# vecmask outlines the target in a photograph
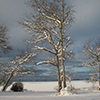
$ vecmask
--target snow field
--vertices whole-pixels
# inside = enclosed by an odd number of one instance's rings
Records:
[[[92,85],[91,83],[87,83],[84,81],[72,81],[73,86],[78,89],[79,89],[77,94],[70,95],[64,94],[66,95],[58,95],[55,89],[53,89],[57,86],[57,82],[23,82],[25,91],[23,92],[13,92],[9,91],[9,90],[11,86],[8,88],[6,92],[0,92],[0,100],[100,100],[100,92],[97,90],[94,91],[90,90],[89,90]],[[96,85],[97,87],[98,83],[97,81]],[[81,90],[85,89],[84,90],[84,91]]]

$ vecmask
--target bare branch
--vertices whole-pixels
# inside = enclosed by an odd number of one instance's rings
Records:
[[[44,47],[35,46],[36,48],[40,50],[44,50],[53,54],[57,54],[56,53]]]
[[[54,63],[49,61],[42,61],[38,63],[37,64],[37,65],[46,64],[50,64],[56,66],[58,66]]]

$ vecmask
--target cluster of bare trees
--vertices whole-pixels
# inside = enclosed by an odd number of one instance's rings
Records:
[[[37,65],[46,64],[51,65],[56,67],[57,71],[58,82],[59,90],[58,90],[60,93],[61,88],[65,88],[66,87],[65,62],[68,58],[72,58],[73,56],[73,52],[68,50],[67,48],[73,43],[72,39],[67,35],[67,32],[74,20],[74,13],[73,6],[69,5],[67,5],[65,0],[28,0],[26,4],[32,8],[33,9],[32,13],[25,15],[25,18],[24,18],[18,22],[24,27],[26,31],[30,33],[32,36],[31,40],[27,40],[27,42],[33,46],[32,49],[36,53],[25,52],[19,55],[13,60],[10,63],[9,61],[9,66],[7,70],[6,68],[7,71],[4,71],[5,69],[4,70],[2,71],[7,72],[8,76],[5,83],[3,88],[2,91],[5,91],[11,79],[21,71],[26,69],[23,69],[22,65],[26,62],[32,57],[35,56],[39,56],[37,52],[42,51],[49,56],[47,58],[41,61],[37,62]],[[99,72],[99,87],[100,85],[100,38],[98,39],[96,39],[95,42],[91,41],[85,43],[84,46],[84,53],[89,59],[85,62],[85,66],[88,66],[96,70],[96,72]],[[8,45],[8,40],[9,38],[6,34],[7,28],[2,26],[0,26],[0,50],[5,52],[9,50],[12,50],[12,47]],[[62,85],[60,68],[61,66],[62,71],[63,85]],[[68,75],[67,74],[67,77],[71,84],[71,77],[70,80]],[[27,73],[30,72],[30,71],[31,70],[27,69]],[[50,58],[49,54],[50,55],[52,56]]]
[[[53,61],[50,59],[42,61],[37,63],[37,65],[44,64],[50,64],[54,66],[56,66],[57,70],[58,82],[59,88],[59,92],[62,87],[61,84],[60,75],[60,71],[59,67],[61,66],[63,71],[63,88],[67,87],[66,86],[65,71],[65,61],[68,57],[72,57],[73,52],[71,51],[67,51],[67,49],[72,42],[73,42],[70,37],[66,34],[67,30],[70,28],[71,24],[72,23],[74,18],[73,13],[74,13],[73,8],[73,6],[68,6],[64,0],[55,0],[51,1],[45,0],[30,0],[26,3],[33,9],[33,13],[29,14],[31,15],[26,15],[26,17],[22,19],[19,23],[30,33],[32,34],[32,41],[26,41],[35,45],[34,48],[36,49],[43,50],[53,55],[53,58],[51,59],[55,59]],[[47,45],[43,45],[43,48],[40,44],[45,42],[49,45],[49,49]]]

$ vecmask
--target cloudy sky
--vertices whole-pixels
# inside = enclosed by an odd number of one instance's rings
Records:
[[[94,39],[92,38],[99,37],[100,35],[100,0],[66,0],[69,4],[74,5],[74,10],[76,11],[75,16],[75,21],[70,29],[69,29],[67,34],[72,37],[72,38],[74,41],[74,45],[71,46],[71,49],[76,52],[75,59],[75,60],[70,63],[74,63],[72,64],[76,66],[77,64],[79,65],[85,58],[85,57],[82,52],[82,47],[85,41],[89,39]],[[24,13],[26,12],[30,12],[30,8],[25,5],[25,1],[27,0],[0,0],[0,25],[2,25],[2,24],[8,27],[8,33],[10,36],[10,40],[9,38],[10,43],[14,48],[14,50],[18,48],[20,48],[20,49],[25,47],[25,45],[23,41],[25,39],[29,36],[29,34],[25,32],[23,28],[16,22],[18,21],[22,18],[24,17]],[[0,58],[0,62],[4,62],[14,55],[14,52],[16,52],[15,50],[12,54],[4,55]]]

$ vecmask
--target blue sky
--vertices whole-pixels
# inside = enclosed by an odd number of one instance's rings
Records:
[[[72,27],[68,30],[67,34],[74,40],[74,44],[69,48],[73,51],[75,51],[75,59],[69,62],[68,63],[67,61],[68,65],[76,66],[80,66],[80,68],[82,63],[86,58],[82,52],[82,47],[85,41],[89,39],[94,39],[92,38],[99,37],[100,35],[100,0],[70,0],[66,0],[66,2],[68,1],[69,4],[74,5],[74,10],[76,11],[75,16],[75,21],[72,25]],[[28,1],[26,0],[0,0],[0,25],[6,25],[8,28],[8,32],[7,32],[10,36],[10,40],[9,40],[11,45],[13,46],[15,51],[7,55],[3,55],[0,59],[0,62],[4,62],[16,55],[17,49],[17,48],[22,49],[20,48],[25,48],[25,44],[24,44],[23,40],[28,38],[29,36],[29,34],[25,32],[21,25],[18,24],[17,21],[24,17],[24,13],[26,12],[30,12],[31,10],[30,8],[25,5],[25,1]]]

